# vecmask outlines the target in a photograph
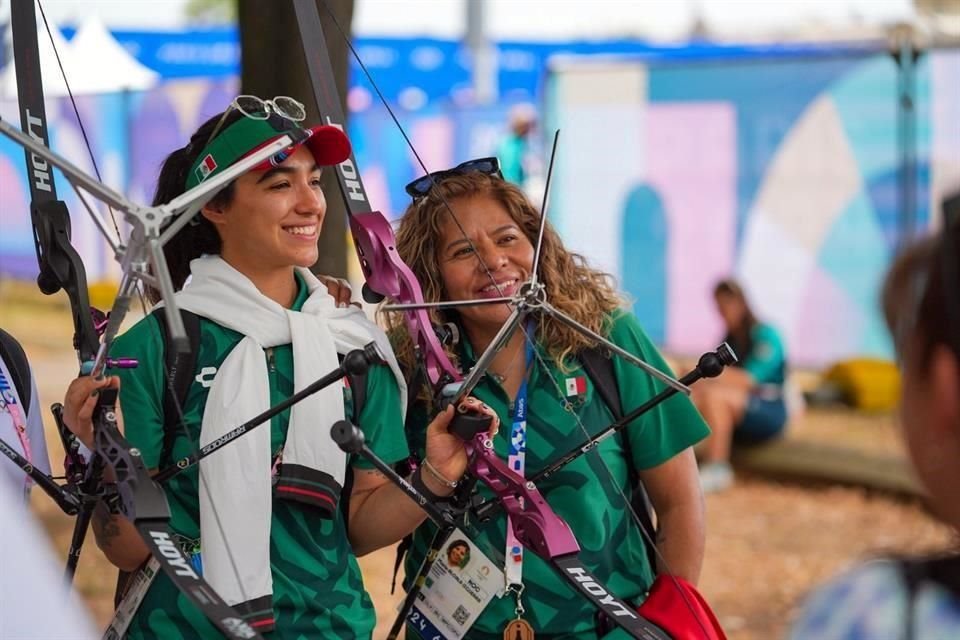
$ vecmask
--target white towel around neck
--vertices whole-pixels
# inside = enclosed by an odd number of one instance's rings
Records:
[[[292,343],[294,366],[294,388],[297,392],[339,366],[337,355],[376,342],[400,386],[400,412],[406,405],[406,385],[384,332],[355,307],[340,309],[321,282],[306,269],[297,269],[311,293],[299,312],[287,309],[260,293],[253,282],[218,256],[207,256],[191,261],[191,281],[176,296],[177,305],[246,336],[227,356],[215,376],[204,411],[200,441],[202,446],[215,440],[269,408],[270,398],[268,370],[264,349]],[[272,508],[270,426],[263,425],[235,440],[201,462],[199,495],[204,577],[231,606],[273,593],[270,565],[270,527]],[[283,462],[301,465],[329,473],[342,487],[347,457],[330,438],[330,425],[344,417],[342,381],[318,391],[292,407],[287,437],[283,449]]]

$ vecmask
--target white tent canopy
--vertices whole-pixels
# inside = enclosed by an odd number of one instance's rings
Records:
[[[71,42],[72,55],[81,71],[81,77],[86,93],[113,92],[123,90],[143,90],[154,86],[159,79],[159,74],[142,64],[117,42],[104,25],[98,18],[90,17],[81,26]]]
[[[56,27],[52,27],[52,41],[45,28],[38,31],[38,41],[45,96],[53,97],[68,95],[64,78],[64,74],[74,94],[92,94],[147,89],[156,84],[159,78],[157,73],[141,64],[116,41],[98,18],[90,17],[83,23],[72,41],[67,42]],[[17,94],[16,78],[14,64],[9,64],[0,76],[0,96],[13,99]],[[63,66],[63,73],[60,71],[54,46]]]

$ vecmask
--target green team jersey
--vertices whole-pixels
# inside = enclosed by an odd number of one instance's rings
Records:
[[[579,558],[614,595],[632,602],[641,601],[653,578],[642,533],[619,492],[628,493],[630,465],[626,459],[621,437],[605,438],[595,450],[574,460],[537,486],[553,510],[570,525],[581,547]],[[557,385],[592,436],[613,423],[612,414],[577,361],[570,361],[566,372],[558,370],[543,350],[537,347],[550,371],[533,364],[528,379],[528,405],[525,467],[528,478],[588,439],[558,395]],[[523,555],[524,617],[539,635],[596,640],[594,607],[575,591],[544,561],[528,550]],[[659,465],[709,435],[708,428],[689,399],[679,393],[631,423],[624,435],[630,438],[634,469],[646,469]],[[609,339],[662,371],[671,371],[632,314],[618,312],[613,316]],[[624,411],[628,412],[661,391],[666,385],[615,355],[613,363]],[[493,443],[501,459],[507,458],[513,411],[507,394],[490,376],[485,376],[472,394],[496,410],[503,424]],[[516,617],[514,596],[493,599],[468,633],[468,639],[501,638],[505,624]],[[423,560],[436,527],[427,522],[414,532],[414,543],[406,559],[407,586]],[[477,524],[481,533],[480,547],[505,550],[506,517],[502,513],[486,524]],[[411,448],[424,455],[425,418],[407,424]],[[474,358],[469,349],[465,351],[467,363]],[[484,486],[482,495],[491,496]]]
[[[369,637],[375,625],[375,614],[350,543],[341,509],[335,509],[335,519],[322,518],[316,511],[297,502],[275,499],[273,503],[270,552],[273,583],[275,630],[265,635],[271,638],[342,638]],[[189,389],[184,406],[185,423],[192,445],[179,426],[169,459],[160,460],[163,438],[164,347],[158,321],[150,315],[117,339],[111,352],[139,359],[137,369],[119,371],[122,379],[121,398],[126,438],[141,451],[147,468],[159,468],[196,451],[204,407],[216,371],[244,335],[201,317],[195,381]],[[163,572],[154,581],[131,624],[128,638],[194,639],[223,637],[200,611],[182,595]],[[389,368],[376,366],[368,370],[366,398],[359,418],[368,443],[379,456],[392,463],[409,455],[403,434],[397,383]],[[171,529],[188,540],[200,538],[198,498],[198,465],[172,478],[164,487],[171,509]],[[270,381],[271,405],[282,401],[294,393],[292,346],[288,344],[266,350]],[[289,417],[289,409],[271,419],[271,450],[277,453],[285,440]],[[300,289],[292,308],[299,311],[307,296],[307,289],[298,277]],[[349,390],[345,392],[345,415],[352,415]],[[370,468],[362,458],[350,461],[354,467]]]

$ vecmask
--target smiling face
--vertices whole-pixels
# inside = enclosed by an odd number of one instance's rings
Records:
[[[309,150],[302,145],[282,164],[265,172],[251,171],[236,179],[233,197],[228,205],[203,207],[203,215],[215,225],[222,240],[221,255],[225,261],[256,283],[260,278],[291,272],[294,266],[309,267],[318,259],[317,240],[326,210],[326,202],[320,186],[321,171]]]
[[[442,224],[437,253],[445,300],[470,300],[515,295],[518,289],[530,276],[535,248],[502,204],[487,196],[480,195],[451,201],[450,205],[463,230],[448,216]],[[471,338],[497,331],[510,314],[510,309],[504,303],[462,308],[459,312],[464,326]]]

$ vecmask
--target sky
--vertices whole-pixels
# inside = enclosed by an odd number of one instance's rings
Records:
[[[486,0],[486,19],[490,35],[497,39],[568,39],[577,38],[644,37],[655,40],[682,39],[688,31],[694,16],[699,14],[714,31],[723,34],[750,34],[781,31],[792,26],[816,24],[886,24],[909,18],[913,13],[913,0]],[[354,27],[356,34],[366,35],[461,37],[465,29],[465,0],[356,0]],[[49,18],[60,24],[77,23],[90,14],[97,15],[111,28],[165,29],[186,26],[183,10],[187,0],[43,0],[43,6]],[[9,0],[0,0],[0,16],[9,13]]]

